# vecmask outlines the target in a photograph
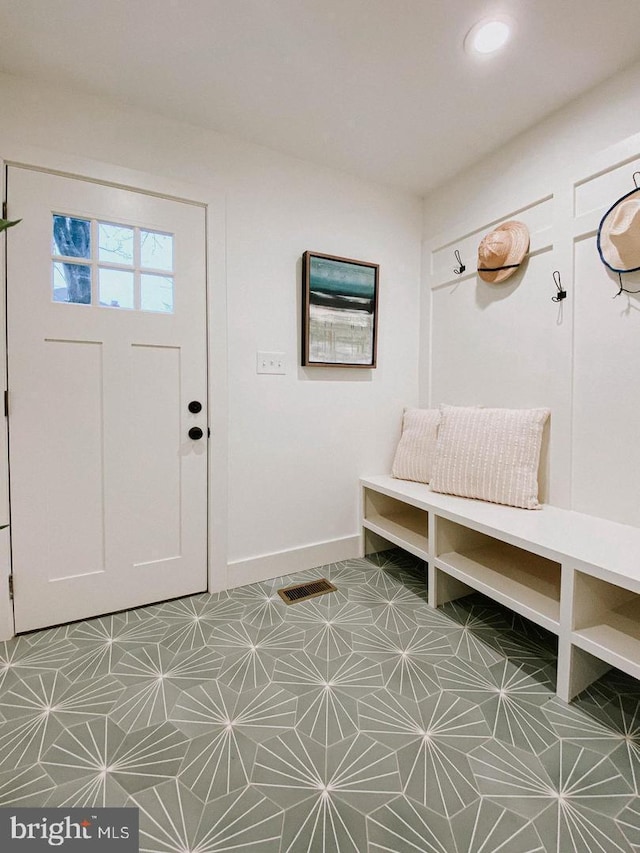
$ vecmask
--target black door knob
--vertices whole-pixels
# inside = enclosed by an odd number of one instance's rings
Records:
[[[198,401],[195,400],[188,403],[188,411],[195,414],[198,413],[202,410],[202,404]]]
[[[198,427],[191,427],[188,432],[189,437],[194,440],[198,440],[202,438],[204,433],[202,429]]]

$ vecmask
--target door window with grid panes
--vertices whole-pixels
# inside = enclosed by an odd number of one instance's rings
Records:
[[[123,224],[103,222],[54,213],[52,219],[52,297],[54,302],[82,304],[104,307],[165,313],[174,313],[174,235]]]

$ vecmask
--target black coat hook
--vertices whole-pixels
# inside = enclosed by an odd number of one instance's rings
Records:
[[[554,282],[557,288],[558,292],[556,296],[552,297],[552,301],[556,303],[560,302],[565,299],[567,295],[566,291],[562,288],[561,283],[560,272],[556,270],[553,272],[553,276]]]
[[[454,254],[459,266],[452,271],[457,275],[461,275],[466,269],[466,266],[462,262],[459,250],[456,249]]]
[[[638,179],[640,179],[640,171],[637,171],[633,173],[633,180],[635,185],[637,189],[640,189],[640,184]]]

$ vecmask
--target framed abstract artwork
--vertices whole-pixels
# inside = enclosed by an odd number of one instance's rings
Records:
[[[372,263],[307,251],[303,256],[302,366],[318,366],[376,368],[377,316],[379,265]]]

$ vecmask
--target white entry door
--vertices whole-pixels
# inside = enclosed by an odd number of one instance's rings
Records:
[[[7,178],[8,215],[23,222],[7,231],[7,287],[11,530],[16,632],[22,632],[206,590],[207,581],[207,457],[205,211],[203,207],[88,181],[19,167],[9,167]]]

